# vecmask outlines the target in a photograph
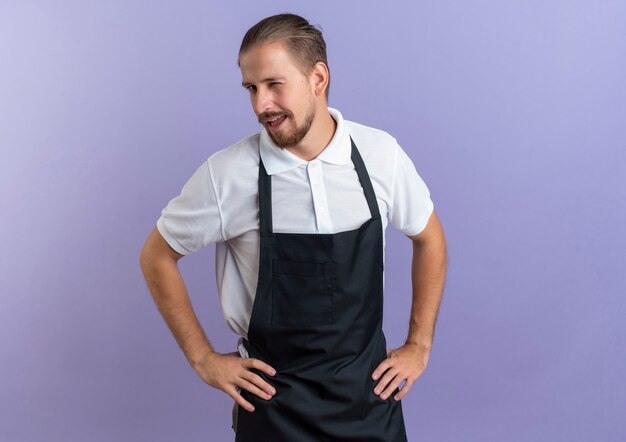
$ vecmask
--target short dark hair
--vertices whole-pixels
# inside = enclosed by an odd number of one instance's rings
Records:
[[[249,29],[246,33],[241,43],[237,63],[240,67],[239,61],[242,55],[254,46],[265,43],[282,42],[289,53],[296,61],[296,65],[303,74],[308,76],[316,63],[321,61],[328,67],[326,44],[319,25],[312,25],[304,18],[294,14],[284,13],[265,18]],[[328,100],[330,82],[330,70],[325,95]]]

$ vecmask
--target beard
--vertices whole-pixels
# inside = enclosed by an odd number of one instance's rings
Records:
[[[298,126],[295,122],[296,126],[292,131],[285,127],[278,131],[274,132],[267,130],[269,136],[276,145],[282,149],[296,145],[306,136],[312,125],[315,115],[315,108],[312,106],[304,119],[303,124]],[[293,116],[290,112],[286,117],[286,119],[283,123],[286,127],[289,119],[293,120]]]

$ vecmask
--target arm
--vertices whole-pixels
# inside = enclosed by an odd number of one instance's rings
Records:
[[[195,366],[202,359],[203,355],[213,350],[194,312],[183,280],[177,265],[178,260],[184,256],[171,248],[155,227],[149,235],[141,252],[140,263],[147,285],[160,312],[191,365]]]
[[[255,408],[238,393],[237,388],[243,388],[265,399],[269,399],[276,391],[259,376],[249,370],[255,368],[273,376],[275,370],[267,364],[257,359],[251,358],[242,359],[237,352],[223,354],[215,352],[204,332],[194,312],[183,280],[177,265],[178,260],[184,256],[171,248],[155,227],[148,237],[140,255],[140,265],[149,289],[160,312],[191,365],[206,383],[227,393],[240,405],[251,412]]]
[[[443,229],[436,213],[434,211],[425,229],[417,235],[410,237],[413,245],[412,270],[412,304],[409,331],[406,344],[416,345],[428,354],[432,346],[436,321],[443,291],[446,269],[446,244]]]
[[[381,399],[385,399],[406,379],[406,383],[393,399],[401,400],[408,392],[416,380],[426,368],[432,345],[436,320],[442,296],[446,270],[446,244],[443,229],[434,210],[426,227],[417,235],[409,237],[412,241],[413,246],[412,269],[411,273],[412,283],[412,304],[408,335],[405,345],[395,350],[388,350],[388,358],[381,362],[371,376],[375,380],[384,375],[373,391],[380,395]]]

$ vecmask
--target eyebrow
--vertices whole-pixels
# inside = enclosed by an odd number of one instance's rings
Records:
[[[265,83],[270,82],[277,80],[283,80],[286,78],[282,77],[270,77],[262,80],[261,79],[261,83]],[[252,85],[252,83],[246,82],[242,82],[242,87],[246,87]]]

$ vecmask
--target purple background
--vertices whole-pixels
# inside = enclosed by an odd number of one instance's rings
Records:
[[[449,241],[449,274],[428,369],[402,402],[411,441],[626,441],[625,269],[626,231],[626,3],[618,1],[495,1],[367,4],[359,1],[298,3],[284,1],[188,2],[163,1],[39,2],[3,0],[0,4],[0,186],[2,250],[0,264],[0,441],[226,441],[234,438],[230,427],[231,397],[204,384],[185,360],[150,297],[138,264],[139,251],[163,208],[209,154],[259,130],[235,61],[243,33],[263,17],[285,11],[298,13],[324,28],[332,80],[329,103],[350,120],[390,131],[407,151],[429,187]],[[197,313],[212,343],[222,352],[234,351],[237,336],[225,326],[215,289],[213,245],[181,261],[181,268]],[[385,331],[390,346],[398,347],[406,336],[410,303],[410,242],[391,227],[388,231]]]

